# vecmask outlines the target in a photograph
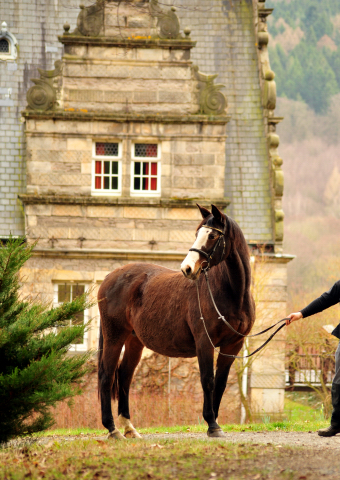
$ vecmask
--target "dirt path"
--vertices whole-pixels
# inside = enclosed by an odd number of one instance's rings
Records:
[[[247,443],[282,445],[314,447],[322,447],[340,450],[340,434],[330,438],[321,437],[315,432],[293,432],[271,431],[269,432],[227,432],[226,434],[225,441],[236,443]],[[173,438],[171,439],[190,438],[201,439],[209,441],[215,441],[202,433],[177,433],[175,434],[157,434],[143,435],[143,438],[155,440],[162,438]]]
[[[315,432],[292,432],[271,431],[267,432],[227,432],[224,439],[220,438],[217,440],[235,443],[241,443],[262,444],[266,445],[271,444],[277,446],[295,446],[332,449],[340,450],[340,434],[334,437],[329,438],[321,437]],[[215,441],[216,439],[210,438],[204,433],[193,433],[188,432],[184,433],[154,434],[146,434],[142,435],[143,439],[157,442],[158,440],[171,439],[176,440],[193,438],[208,441]],[[83,439],[90,438],[100,440],[105,440],[107,436],[79,435],[77,436],[53,436],[54,440],[60,440],[71,441],[77,439]],[[47,436],[37,440],[37,443],[45,444],[51,441],[51,437]]]

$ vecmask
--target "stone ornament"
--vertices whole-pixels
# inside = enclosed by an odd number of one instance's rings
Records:
[[[197,79],[203,84],[200,89],[199,103],[200,105],[200,113],[208,115],[220,115],[224,113],[227,106],[227,102],[226,98],[221,91],[219,90],[225,86],[222,84],[213,84],[215,78],[217,78],[218,74],[212,75],[207,75],[202,73],[198,71],[198,67],[193,67],[196,74]]]
[[[104,6],[101,0],[97,0],[96,4],[85,8],[84,5],[80,5],[81,10],[78,16],[77,21],[77,28],[79,33],[85,36],[98,36],[100,32],[104,22]]]
[[[262,80],[261,82],[262,88],[262,96],[263,106],[266,111],[268,125],[267,136],[269,155],[271,161],[272,179],[273,192],[275,197],[274,220],[274,226],[275,242],[283,242],[284,226],[284,213],[282,209],[282,198],[284,187],[284,174],[282,168],[282,160],[278,153],[279,141],[279,137],[276,132],[276,124],[283,119],[274,115],[274,110],[276,107],[276,99],[277,95],[276,88],[275,75],[270,66],[268,47],[269,38],[267,22],[267,17],[272,13],[272,9],[266,8],[265,4],[265,0],[258,0],[258,19],[257,32],[258,50]]]
[[[160,38],[169,39],[174,39],[178,37],[180,29],[179,21],[177,15],[173,12],[177,11],[175,7],[171,7],[168,13],[164,14],[160,17],[158,19],[159,34]]]
[[[31,109],[36,110],[40,110],[44,111],[53,108],[56,102],[56,91],[53,85],[53,79],[61,74],[62,65],[62,61],[55,61],[55,70],[46,70],[38,69],[41,77],[40,79],[31,79],[31,81],[36,84],[30,88],[27,93],[27,99],[28,105]]]
[[[165,39],[174,39],[178,38],[180,31],[180,24],[177,15],[175,14],[176,8],[172,6],[169,11],[165,12],[160,8],[158,4],[158,0],[151,0],[150,5],[150,14],[158,19],[157,26],[159,29],[159,37]]]

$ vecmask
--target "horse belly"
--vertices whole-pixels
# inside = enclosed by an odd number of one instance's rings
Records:
[[[188,326],[184,324],[180,325],[174,325],[169,322],[161,322],[151,319],[147,319],[136,319],[134,323],[134,329],[135,333],[145,347],[155,352],[165,356],[174,357],[180,357],[187,358],[196,356],[196,350],[194,341]]]

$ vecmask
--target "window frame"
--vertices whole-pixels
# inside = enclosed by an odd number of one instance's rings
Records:
[[[63,282],[59,281],[57,282],[53,282],[53,307],[55,308],[61,305],[58,301],[58,289],[59,285],[79,285],[84,286],[84,293],[88,292],[89,285],[83,282],[71,281],[67,281]],[[83,343],[81,344],[71,344],[69,350],[71,352],[83,352],[88,350],[88,343],[89,339],[88,330],[84,332]],[[84,323],[88,322],[89,316],[89,310],[85,308],[84,313]]]
[[[151,141],[137,141],[132,142],[131,147],[131,159],[130,178],[131,176],[130,185],[130,195],[134,197],[157,197],[161,196],[161,143],[153,140]],[[150,163],[157,163],[157,190],[134,190],[134,179],[135,177],[134,172],[135,162],[139,162],[142,163],[146,161]],[[157,157],[135,157],[135,144],[153,144],[157,145]]]
[[[9,45],[9,52],[0,52],[0,60],[5,61],[12,60],[16,60],[18,53],[17,49],[18,43],[16,38],[12,33],[7,30],[7,26],[6,22],[2,22],[0,32],[0,39],[3,39],[7,41]]]
[[[91,182],[91,196],[121,196],[122,192],[122,142],[116,140],[104,141],[93,141],[92,149]],[[99,160],[104,161],[118,161],[118,176],[117,174],[118,182],[118,190],[106,189],[95,189],[95,175],[96,177],[95,168],[95,162]],[[96,155],[96,143],[118,143],[118,156],[112,156]],[[103,173],[99,175],[103,177]],[[109,176],[112,178],[112,175]]]

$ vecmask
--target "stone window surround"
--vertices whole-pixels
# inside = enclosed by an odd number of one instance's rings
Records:
[[[161,197],[161,143],[156,140],[149,141],[143,140],[136,140],[131,143],[131,168],[130,175],[131,179],[130,184],[130,193],[131,197]],[[141,162],[146,161],[156,163],[157,163],[157,191],[147,191],[143,190],[137,191],[134,188],[134,168],[135,162]],[[135,144],[142,144],[140,143],[150,144],[150,143],[158,145],[157,152],[157,157],[140,157],[135,156]]]
[[[75,285],[75,284],[79,285],[84,286],[85,292],[88,292],[90,286],[88,283],[81,281],[72,281],[69,280],[65,281],[53,281],[53,308],[57,307],[61,304],[58,301],[58,286],[67,284],[70,285]],[[82,344],[71,344],[69,351],[72,352],[82,352],[87,351],[88,347],[88,331],[85,331],[84,336],[84,340]],[[86,323],[89,318],[89,312],[86,308],[84,311],[84,322]]]
[[[93,141],[92,148],[92,169],[91,192],[91,196],[121,196],[122,190],[122,142],[116,140],[108,142],[100,142],[97,140]],[[95,189],[95,160],[99,160],[118,161],[118,190],[106,189],[100,189],[102,190]],[[118,143],[118,156],[112,156],[96,155],[96,143]]]
[[[7,31],[7,26],[6,22],[2,22],[1,26],[0,35],[0,39],[5,39],[9,44],[9,51],[8,53],[2,52],[0,54],[0,60],[6,61],[11,60],[16,60],[17,56],[17,48],[18,42],[14,35],[11,33]]]

